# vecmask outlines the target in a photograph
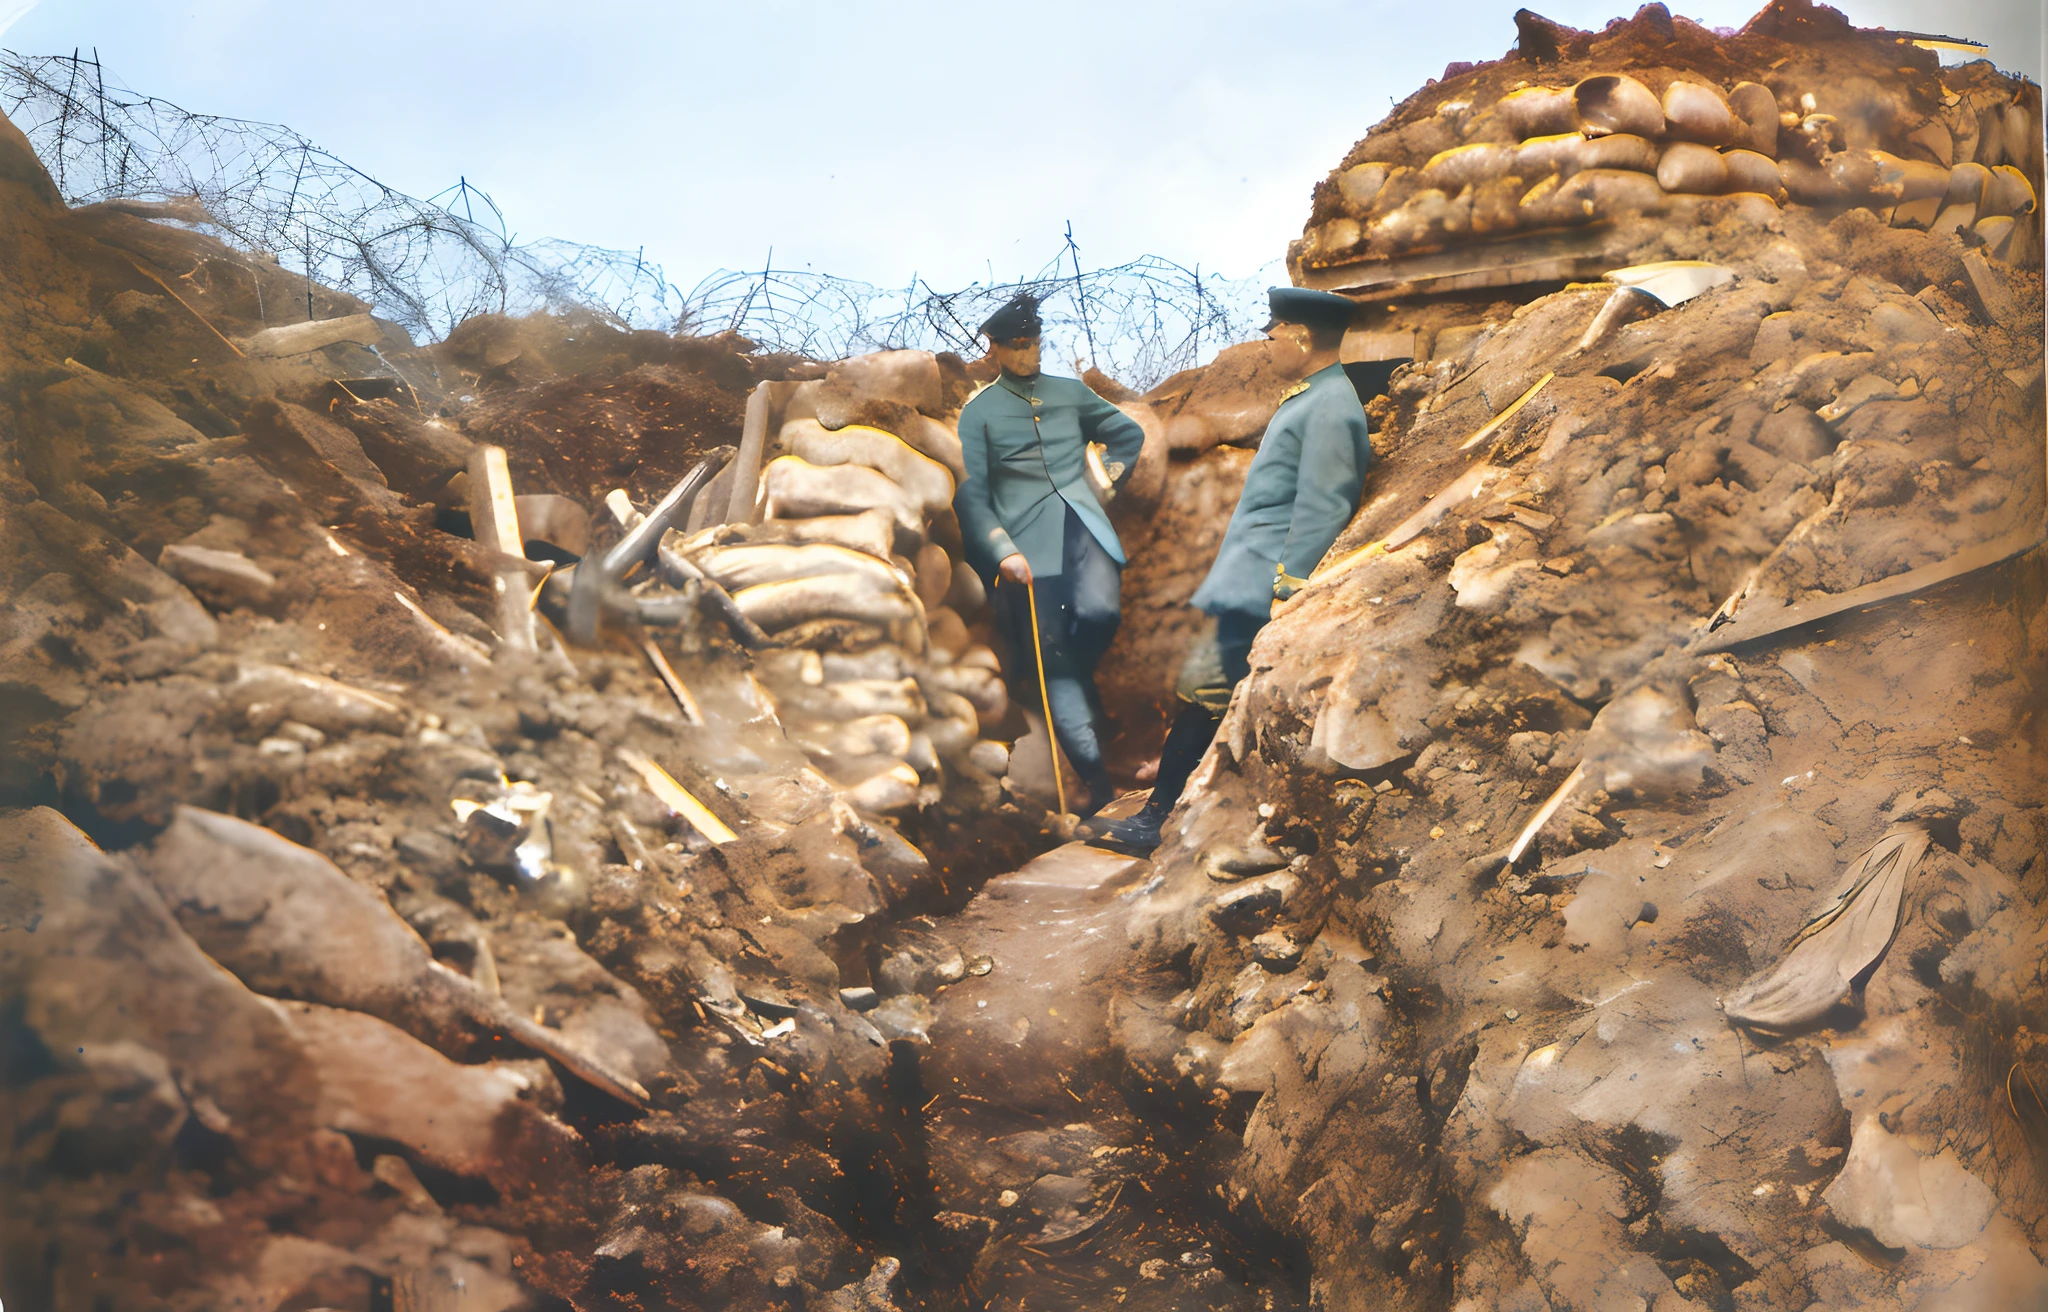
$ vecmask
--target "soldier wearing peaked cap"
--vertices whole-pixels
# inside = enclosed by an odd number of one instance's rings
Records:
[[[1177,690],[1182,705],[1167,735],[1152,796],[1140,813],[1104,827],[1104,838],[1131,850],[1148,852],[1159,843],[1162,825],[1214,737],[1236,684],[1248,674],[1252,640],[1270,617],[1272,605],[1298,591],[1354,513],[1372,457],[1364,408],[1338,357],[1353,306],[1345,297],[1304,289],[1271,288],[1269,333],[1284,346],[1276,352],[1301,379],[1282,399],[1261,440],[1214,564],[1191,602],[1215,618],[1214,634],[1197,645],[1183,666]]]
[[[1002,372],[964,407],[959,426],[966,475],[954,497],[968,562],[994,590],[997,618],[1011,649],[1011,680],[1035,685],[1029,591],[1035,589],[1047,695],[1059,744],[1090,790],[1082,814],[1090,814],[1114,796],[1101,755],[1103,712],[1092,676],[1120,623],[1120,572],[1126,558],[1117,535],[1087,479],[1088,445],[1105,447],[1104,465],[1115,487],[1128,478],[1144,441],[1138,424],[1077,380],[1041,373],[1040,328],[1037,299],[1026,292],[1012,299],[981,325]]]

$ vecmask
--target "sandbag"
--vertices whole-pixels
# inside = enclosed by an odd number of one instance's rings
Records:
[[[912,413],[904,417],[898,436],[915,451],[944,466],[952,476],[956,485],[965,479],[965,469],[960,440],[954,423],[920,413]]]
[[[902,716],[893,714],[877,714],[858,717],[839,725],[826,741],[833,755],[849,757],[880,755],[901,758],[907,756],[911,750],[912,733]]]
[[[1991,169],[1979,209],[1979,218],[2031,214],[2037,206],[2037,197],[2033,187],[2025,175],[2011,165],[2001,164]]]
[[[744,615],[770,633],[807,621],[832,618],[886,625],[915,618],[918,612],[911,596],[899,587],[882,588],[874,582],[871,575],[842,572],[765,583],[743,589],[732,596]]]
[[[1644,136],[1627,133],[1614,133],[1579,140],[1569,150],[1559,171],[1573,173],[1594,170],[1620,170],[1648,174],[1656,171],[1660,159],[1656,144]]]
[[[1539,221],[1559,223],[1593,221],[1639,214],[1658,214],[1666,208],[1669,196],[1654,178],[1645,174],[1623,170],[1597,169],[1584,171],[1544,191],[1543,184],[1522,202],[1523,209]]]
[[[858,680],[791,689],[790,699],[802,712],[834,723],[844,723],[879,715],[893,715],[909,723],[922,723],[927,717],[926,699],[915,679],[907,678]]]
[[[1476,185],[1503,172],[1512,166],[1518,153],[1515,147],[1491,142],[1478,142],[1459,146],[1440,152],[1429,160],[1420,172],[1424,186],[1441,188],[1448,193],[1454,193],[1464,187]]]
[[[1990,170],[1974,162],[1958,164],[1950,170],[1948,187],[1944,199],[1944,206],[1978,206],[1991,179]]]
[[[1576,113],[1572,89],[1568,88],[1527,87],[1508,93],[1496,104],[1496,114],[1515,136],[1522,139],[1575,131]]]
[[[1652,138],[1663,130],[1665,122],[1663,108],[1655,95],[1640,81],[1627,75],[1609,74],[1584,79],[1574,87],[1573,94],[1580,130],[1589,137],[1620,133]]]
[[[1779,121],[1776,98],[1769,88],[1754,82],[1745,81],[1737,84],[1728,94],[1727,103],[1738,121],[1733,145],[1772,158],[1776,158]]]
[[[892,565],[869,554],[830,543],[785,544],[764,543],[705,548],[689,557],[702,571],[732,592],[768,583],[849,572],[867,578],[875,589],[907,587],[908,583]]]
[[[1737,119],[1718,89],[1699,83],[1680,80],[1669,83],[1662,101],[1666,132],[1683,140],[1712,147],[1730,144],[1737,132]]]
[[[1381,163],[1364,163],[1345,170],[1338,176],[1337,183],[1339,194],[1348,212],[1355,218],[1369,217],[1374,202],[1390,176],[1391,166]]]
[[[888,511],[899,531],[919,538],[924,534],[924,502],[887,476],[860,464],[815,465],[798,456],[781,456],[770,462],[762,474],[768,518],[780,520],[854,514],[875,509]]]
[[[1874,152],[1880,165],[1880,184],[1890,199],[1903,203],[1931,200],[1938,202],[1946,196],[1950,185],[1950,170],[1929,161],[1905,159],[1882,152]]]
[[[913,572],[916,593],[928,612],[944,605],[952,585],[954,562],[943,548],[934,543],[927,543],[919,549]]]
[[[942,406],[942,379],[935,355],[926,350],[883,350],[843,360],[829,366],[822,390],[844,390],[862,399],[894,401],[928,414],[937,414]]]
[[[771,520],[758,524],[715,525],[685,538],[673,531],[664,539],[664,546],[687,556],[710,546],[738,544],[803,543],[832,543],[887,562],[896,534],[895,518],[886,510],[876,509],[853,515],[822,515],[803,519]]]
[[[276,665],[253,663],[241,666],[226,692],[227,705],[243,713],[252,728],[264,733],[286,720],[306,724],[334,737],[356,732],[402,733],[407,719],[405,708],[385,698],[315,674]]]
[[[907,764],[899,762],[870,776],[845,792],[846,801],[858,811],[871,814],[885,814],[911,808],[917,804],[920,780],[916,772]]]
[[[958,612],[949,606],[927,608],[927,627],[929,643],[936,653],[944,653],[939,659],[950,658],[965,650],[971,640],[965,624]]]
[[[952,760],[967,752],[980,737],[979,716],[974,706],[964,696],[934,686],[927,696],[928,716],[922,727],[942,759]]]
[[[857,425],[830,431],[814,420],[800,420],[786,423],[781,432],[782,448],[815,466],[859,465],[880,472],[919,499],[927,515],[951,503],[955,479],[945,466],[915,450],[896,435],[877,428]]]
[[[1740,148],[1724,151],[1721,156],[1726,172],[1726,190],[1735,193],[1754,193],[1764,195],[1782,203],[1786,194],[1777,162],[1761,153]]]
[[[1667,192],[1674,194],[1712,195],[1720,192],[1728,182],[1728,167],[1721,155],[1709,146],[1692,142],[1675,142],[1665,148],[1657,167],[1656,178],[1658,185]]]
[[[798,419],[815,419],[818,415],[819,394],[822,389],[822,380],[812,379],[798,383],[790,392],[784,403],[780,417],[781,424],[785,424]]]
[[[943,690],[961,695],[973,705],[981,722],[992,725],[1001,719],[1008,707],[1007,690],[995,672],[976,665],[955,664],[926,672],[924,683],[928,688]]]
[[[1573,171],[1578,167],[1575,156],[1577,151],[1586,144],[1586,138],[1575,131],[1527,139],[1514,149],[1509,171],[1527,182],[1533,182],[1549,174]]]

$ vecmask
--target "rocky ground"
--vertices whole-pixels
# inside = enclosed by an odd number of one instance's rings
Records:
[[[2041,506],[2043,472],[2039,250],[1990,260],[1957,225],[1908,223],[1871,202],[1696,199],[1689,221],[1605,214],[1630,265],[1668,259],[1704,261],[1730,276],[1605,334],[1588,333],[1612,286],[1536,286],[1464,331],[1429,322],[1458,296],[1382,312],[1411,331],[1434,330],[1435,351],[1396,377],[1375,441],[1388,459],[1317,581],[1267,629],[1175,840],[1154,859],[1165,883],[1140,916],[1154,978],[1124,996],[1144,1026],[1173,1026],[1139,1042],[1242,1117],[1242,1148],[1228,1169],[1238,1209],[1296,1237],[1326,1307],[2034,1307],[2042,1298],[2039,1078],[2032,942],[2041,922]],[[1337,173],[1403,160],[1405,139],[1483,117],[1515,81],[1570,86],[1581,78],[1632,72],[1653,92],[1688,71],[1768,81],[1788,123],[1870,121],[1868,85],[1848,72],[1901,63],[1889,103],[1944,105],[1943,84],[1997,86],[1984,66],[1941,71],[1910,49],[1843,30],[1827,10],[1771,9],[1733,40],[1669,19],[1656,6],[1602,33],[1569,33],[1524,20],[1523,49],[1555,48],[1448,75],[1377,128]],[[1946,106],[2029,116],[2026,143],[1990,163],[2039,181],[2037,92],[1947,93]],[[1421,280],[1416,251],[1374,250],[1323,275],[1334,284]],[[1909,841],[1889,884],[1856,884],[1859,930],[1828,916],[1873,845]],[[1509,275],[1478,234],[1444,232],[1435,250],[1494,281]],[[1276,932],[1332,962],[1319,978],[1261,961],[1260,934]],[[1218,862],[1252,830],[1272,874]],[[1879,147],[1922,130],[1885,119]]]
[[[15,1308],[1553,1308],[2038,1307],[2048,1008],[2041,986],[2044,427],[2038,89],[1782,3],[1730,36],[1649,9],[1593,34],[1521,14],[1516,52],[1446,73],[1367,135],[1316,192],[1295,275],[1360,300],[1345,358],[1378,396],[1366,503],[1305,592],[1279,609],[1213,750],[1150,863],[1063,841],[1042,729],[1014,693],[951,516],[958,411],[987,367],[911,351],[822,364],[568,316],[475,320],[421,348],[353,303],[135,205],[66,210],[19,135],[0,135],[0,589],[0,1122],[0,1299]],[[1155,750],[1197,583],[1285,380],[1262,342],[1138,395],[1091,375],[1148,433],[1135,479],[1111,507],[1130,550],[1125,627],[1103,673],[1128,774]],[[1680,264],[1638,293],[1601,274]]]

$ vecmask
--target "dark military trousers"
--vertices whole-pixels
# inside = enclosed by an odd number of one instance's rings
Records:
[[[1176,691],[1181,704],[1162,748],[1155,786],[1144,810],[1161,821],[1177,802],[1186,783],[1213,740],[1236,685],[1249,675],[1249,652],[1257,635],[1270,617],[1253,612],[1224,611],[1217,614],[1214,632],[1196,644],[1183,665]]]
[[[1043,649],[1047,693],[1059,746],[1093,792],[1105,792],[1109,781],[1103,760],[1104,712],[1093,676],[1120,624],[1120,568],[1070,508],[1065,515],[1062,574],[1035,580],[1039,638]],[[1040,703],[1027,589],[1004,580],[995,588],[996,618],[1011,652],[1009,672],[1013,694],[1035,709]]]

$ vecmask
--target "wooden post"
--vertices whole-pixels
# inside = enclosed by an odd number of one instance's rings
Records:
[[[480,444],[470,456],[468,490],[473,536],[484,550],[498,556],[524,559],[525,555],[505,450],[500,446]],[[498,601],[500,643],[506,648],[528,652],[537,651],[531,604],[531,586],[525,571],[508,561],[493,573]]]
[[[723,522],[749,522],[753,517],[769,417],[769,383],[763,382],[754,389],[747,404],[740,447],[732,467],[731,494]]]

